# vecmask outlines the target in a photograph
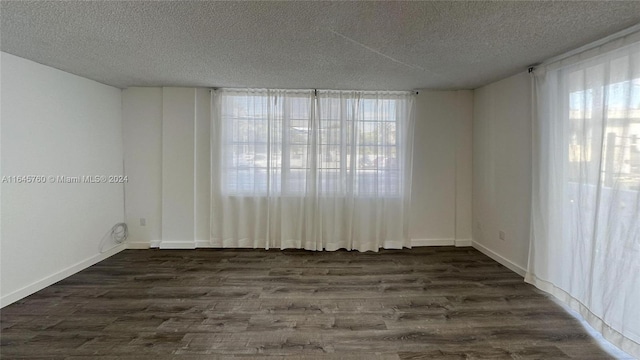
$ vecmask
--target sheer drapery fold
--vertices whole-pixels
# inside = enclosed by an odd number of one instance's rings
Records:
[[[211,245],[216,247],[295,248],[319,250],[353,249],[363,251],[376,251],[380,248],[395,248],[410,247],[408,232],[408,217],[411,184],[413,109],[413,94],[406,92],[380,92],[289,90],[254,90],[224,89],[212,93],[213,112],[212,127],[212,170]]]
[[[532,212],[532,231],[527,281],[553,294],[580,312],[587,321],[613,343],[634,356],[640,357],[640,35],[635,33],[573,57],[536,69],[534,75],[535,87]]]

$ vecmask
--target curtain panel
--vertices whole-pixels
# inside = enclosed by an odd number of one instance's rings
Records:
[[[531,246],[526,281],[554,295],[575,309],[608,340],[632,355],[640,358],[640,37],[637,32],[617,40],[558,62],[537,68],[534,72],[534,96],[532,220]]]
[[[376,251],[380,248],[395,248],[410,247],[408,231],[413,140],[414,95],[408,92],[382,92],[238,89],[223,89],[212,92],[212,172],[211,245],[215,247],[288,248],[319,250],[355,249],[361,251]]]

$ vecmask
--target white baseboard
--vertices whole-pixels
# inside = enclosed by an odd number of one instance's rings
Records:
[[[222,248],[220,247],[213,246],[209,240],[196,240],[195,242],[195,246],[198,248]]]
[[[186,241],[171,241],[153,240],[149,243],[143,243],[146,244],[146,248],[172,249],[185,249],[208,248],[216,248],[215,246],[211,245],[210,241],[206,240]]]
[[[208,240],[184,241],[170,241],[154,240],[147,244],[147,248],[172,249],[185,249],[208,248],[213,248],[213,247]]]
[[[158,247],[161,249],[196,249],[196,245],[195,241],[161,241]]]
[[[412,239],[411,242],[412,247],[431,246],[451,246],[455,245],[455,239]]]
[[[131,245],[130,249],[150,248],[171,249],[184,249],[207,248],[218,248],[212,245],[209,241],[205,240],[187,241],[167,241],[155,240],[148,243],[130,243]],[[453,239],[412,239],[411,242],[412,247],[431,246],[456,246],[460,247],[467,246],[472,246],[472,243],[471,239],[461,239],[457,240]]]
[[[472,246],[472,239],[456,239],[455,242],[455,246],[458,247],[468,247]]]
[[[451,239],[411,239],[412,247],[433,246],[448,246],[465,247],[472,246],[472,239],[455,239],[449,238]]]
[[[171,241],[153,240],[149,243],[145,243],[147,248],[172,249],[185,249],[208,248],[216,248],[207,240],[185,241]]]
[[[151,246],[152,245],[148,242],[127,242],[126,245],[126,249],[149,249]]]
[[[187,241],[168,241],[154,240],[149,243],[143,242],[129,243],[127,249],[144,249],[149,248],[172,249],[184,249],[207,248],[218,248],[212,245],[209,241],[205,240]],[[433,246],[450,246],[463,247],[472,246],[472,239],[454,239],[450,238],[448,239],[412,239],[411,242],[412,247]]]
[[[475,241],[472,241],[472,246],[479,251],[521,276],[524,277],[526,273],[526,269],[516,264],[494,251]]]
[[[0,298],[0,307],[4,307],[30,295],[70,276],[120,252],[126,248],[126,244],[120,244],[111,249],[99,254],[93,256],[35,282],[11,293],[5,295]]]

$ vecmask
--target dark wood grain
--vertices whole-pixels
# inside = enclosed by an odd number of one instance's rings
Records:
[[[127,250],[1,310],[0,357],[4,359],[199,359],[226,358],[277,359],[281,358],[336,359],[603,359],[610,358],[570,315],[517,275],[472,248],[437,247],[406,250],[386,250],[381,253],[241,250]]]

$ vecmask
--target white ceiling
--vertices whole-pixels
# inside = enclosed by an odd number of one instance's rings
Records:
[[[502,2],[242,2],[70,1],[4,1],[0,3],[0,47],[3,51],[120,88],[132,86],[182,86],[405,90],[422,88],[441,89],[469,89],[478,87],[524,70],[526,66],[578,47],[640,22],[640,1],[618,2],[539,2],[512,1]]]

